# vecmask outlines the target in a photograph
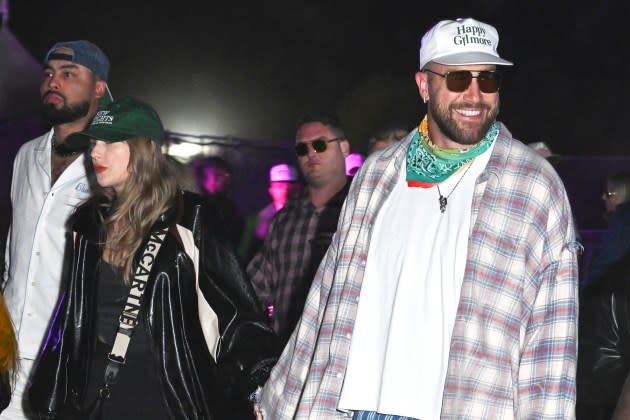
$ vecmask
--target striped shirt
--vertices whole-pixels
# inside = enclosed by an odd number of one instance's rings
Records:
[[[513,139],[508,130],[502,125],[487,167],[477,179],[473,198],[467,260],[451,342],[441,413],[441,418],[574,419],[577,325],[577,255],[580,245],[576,242],[570,206],[563,184],[549,163],[525,145]],[[345,372],[373,223],[379,210],[394,187],[398,173],[403,167],[411,138],[410,134],[404,141],[368,159],[356,175],[340,217],[338,229],[310,289],[302,317],[261,394],[261,409],[266,419],[315,418],[347,418],[348,414],[337,409]]]

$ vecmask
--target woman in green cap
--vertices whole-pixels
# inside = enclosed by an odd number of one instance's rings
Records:
[[[246,281],[232,252],[218,242],[203,216],[203,201],[198,195],[180,190],[160,150],[165,135],[159,117],[149,105],[128,97],[113,103],[98,112],[88,129],[66,138],[66,145],[75,148],[88,147],[98,186],[94,197],[76,211],[70,222],[73,238],[67,257],[69,271],[30,389],[30,403],[38,414],[47,418],[160,419],[206,419],[249,418],[253,416],[246,397],[264,382],[272,365],[273,334],[265,322],[250,284]]]

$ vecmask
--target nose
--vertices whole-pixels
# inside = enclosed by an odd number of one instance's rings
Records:
[[[90,155],[93,161],[97,161],[102,158],[105,147],[105,143],[103,141],[97,140],[92,142]]]
[[[307,156],[310,158],[315,156],[318,154],[312,144],[313,143],[307,143],[307,151],[308,149]]]
[[[464,93],[465,98],[466,98],[475,102],[479,101],[481,98],[481,91],[479,87],[478,81],[477,77],[473,78],[470,84]]]
[[[46,86],[52,90],[57,90],[59,87],[59,82],[58,84],[59,77],[54,73],[51,74],[46,76],[45,75],[44,84]]]

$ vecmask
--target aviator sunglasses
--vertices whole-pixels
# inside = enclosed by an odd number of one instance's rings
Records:
[[[295,149],[297,156],[304,156],[308,154],[308,145],[310,144],[313,149],[316,153],[321,153],[326,151],[328,143],[343,140],[343,138],[337,138],[329,139],[321,138],[317,139],[307,142],[299,142],[295,144]]]
[[[480,91],[484,93],[495,93],[499,90],[502,79],[502,75],[495,71],[479,71],[475,77],[470,70],[462,70],[447,72],[443,74],[427,69],[422,70],[445,78],[447,87],[450,91],[459,93],[465,91],[470,85],[473,78],[477,79]]]

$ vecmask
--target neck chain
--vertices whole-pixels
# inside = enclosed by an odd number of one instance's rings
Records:
[[[448,203],[448,199],[452,194],[464,177],[472,165],[472,161],[470,161],[467,166],[462,175],[457,182],[450,192],[447,196],[443,196],[440,190],[439,184],[436,184],[439,196],[439,206],[441,213],[445,213],[446,207]]]
[[[72,150],[68,148],[65,144],[56,144],[56,133],[53,134],[51,141],[51,147],[54,154],[60,157],[68,157],[76,155],[81,152],[78,150]]]

